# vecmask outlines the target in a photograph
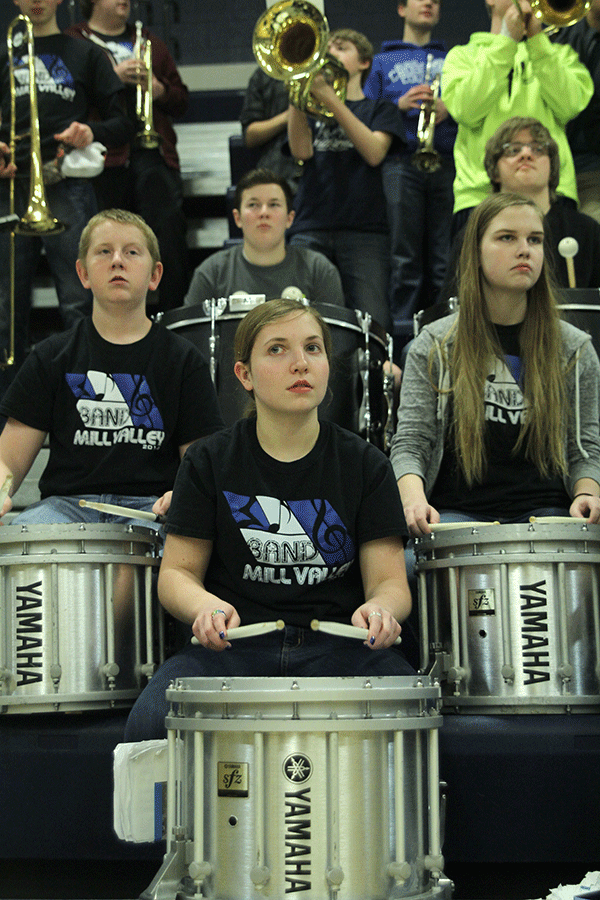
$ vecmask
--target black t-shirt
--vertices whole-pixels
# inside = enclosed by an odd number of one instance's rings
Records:
[[[126,144],[133,135],[133,127],[125,115],[122,103],[123,86],[102,49],[94,44],[61,33],[35,39],[37,101],[42,157],[44,162],[56,157],[57,143],[53,136],[75,121],[90,125],[95,139],[108,147]],[[26,66],[15,71],[17,103],[16,129],[19,134],[30,130],[29,78],[27,64],[27,44],[14,51],[14,63]],[[0,49],[0,87],[2,102],[2,126],[0,130],[0,139],[7,142],[10,119],[10,96],[7,49],[5,44]],[[27,175],[29,167],[30,144],[29,139],[18,141],[16,156],[20,175]],[[89,121],[91,109],[96,109],[101,121]]]
[[[313,131],[313,156],[305,162],[294,205],[296,215],[287,235],[313,230],[346,230],[372,232],[388,232],[386,205],[382,181],[381,166],[371,166],[363,158],[339,124],[332,117],[322,121],[310,120]],[[390,152],[398,148],[406,139],[401,111],[391,101],[364,99],[346,102],[347,107],[362,122],[373,131],[389,133],[393,139]]]
[[[180,461],[179,447],[222,428],[222,422],[206,359],[191,342],[154,323],[145,338],[132,344],[118,345],[103,340],[88,317],[67,331],[52,336],[36,345],[19,371],[0,404],[0,413],[49,434],[49,461],[40,481],[41,496],[113,493],[128,496],[159,496],[172,488]]]
[[[278,462],[263,451],[257,439],[255,419],[247,419],[187,450],[179,471],[166,527],[168,533],[213,541],[213,551],[204,581],[205,588],[236,607],[244,624],[281,618],[288,624],[306,628],[314,618],[348,623],[353,612],[364,600],[358,556],[360,546],[368,541],[406,533],[398,490],[389,461],[377,448],[331,422],[322,422],[316,446],[303,458],[290,463]]]
[[[495,326],[505,356],[503,361],[495,360],[486,379],[485,390],[485,419],[486,423],[485,446],[487,462],[482,482],[469,487],[457,462],[454,450],[452,430],[448,434],[441,467],[429,498],[430,503],[438,510],[454,510],[468,514],[489,516],[500,520],[524,517],[535,509],[548,508],[567,508],[571,505],[562,480],[559,476],[543,479],[533,462],[526,458],[524,447],[515,453],[525,407],[522,388],[524,374],[520,355],[519,336],[521,324],[510,326]],[[450,419],[452,419],[452,408],[450,404]]]

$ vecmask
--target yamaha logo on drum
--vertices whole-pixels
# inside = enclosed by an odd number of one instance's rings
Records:
[[[17,682],[18,686],[41,682],[43,663],[42,631],[43,621],[42,611],[43,601],[41,580],[25,586],[16,586],[16,652]]]
[[[303,787],[298,790],[285,792],[284,800],[285,806],[285,894],[310,890],[312,885],[312,838],[311,787]],[[313,768],[311,760],[301,752],[288,755],[283,763],[283,773],[288,780],[295,784],[305,783],[312,776]]]
[[[312,773],[312,764],[308,757],[300,753],[296,753],[288,756],[283,763],[283,770],[284,774],[288,780],[296,784],[305,782],[309,779]]]

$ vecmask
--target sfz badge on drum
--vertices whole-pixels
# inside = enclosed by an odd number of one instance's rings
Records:
[[[223,797],[249,797],[249,763],[227,762],[218,762],[218,796]]]
[[[469,615],[476,616],[495,615],[496,610],[495,601],[495,592],[493,588],[481,588],[477,589],[468,589],[468,605]]]

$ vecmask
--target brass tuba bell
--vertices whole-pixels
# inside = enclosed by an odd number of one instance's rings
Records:
[[[252,45],[255,57],[260,67],[271,77],[286,82],[292,104],[310,115],[322,117],[331,117],[330,111],[310,95],[310,89],[316,74],[323,73],[340,99],[345,100],[347,73],[343,66],[327,52],[329,32],[329,27],[326,19],[315,6],[306,0],[281,0],[259,17],[254,29]]]

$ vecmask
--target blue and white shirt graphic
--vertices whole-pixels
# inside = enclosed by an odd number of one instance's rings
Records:
[[[163,419],[153,398],[145,376],[128,374],[110,374],[90,369],[87,374],[73,373],[64,375],[68,385],[76,399],[76,405],[83,427],[75,432],[74,445],[94,445],[111,446],[118,443],[139,443],[143,449],[154,450],[160,447],[165,437]]]
[[[351,566],[356,554],[355,545],[339,515],[326,500],[283,500],[267,496],[245,496],[223,491],[231,512],[249,549],[256,560],[257,566],[245,566],[244,578],[269,581],[268,572],[274,566],[285,567],[286,577],[300,584],[340,577]]]

